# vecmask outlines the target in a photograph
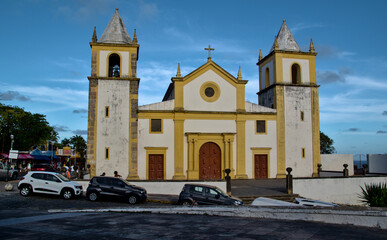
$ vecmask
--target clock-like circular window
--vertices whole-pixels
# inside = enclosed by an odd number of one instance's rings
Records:
[[[200,90],[200,94],[203,99],[208,102],[213,102],[217,100],[219,98],[220,94],[220,89],[218,85],[216,83],[212,82],[206,82],[201,86]]]

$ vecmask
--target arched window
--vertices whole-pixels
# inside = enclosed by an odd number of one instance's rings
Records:
[[[270,72],[269,68],[266,68],[265,73],[265,88],[267,88],[270,84]]]
[[[300,84],[301,82],[301,70],[299,65],[295,63],[296,64],[293,64],[291,68],[292,84]]]
[[[114,53],[109,56],[109,72],[108,76],[111,77],[120,77],[120,56],[117,54]]]

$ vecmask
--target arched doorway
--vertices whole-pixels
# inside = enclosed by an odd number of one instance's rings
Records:
[[[199,154],[199,179],[204,180],[208,180],[221,179],[221,151],[218,145],[212,142],[208,142],[204,144],[200,147]]]

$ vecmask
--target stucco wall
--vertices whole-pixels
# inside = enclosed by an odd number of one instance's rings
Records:
[[[387,173],[387,154],[369,154],[368,157],[369,172],[372,173]]]
[[[266,120],[267,128],[267,134],[256,134],[255,126],[256,122],[255,120],[247,120],[246,123],[246,173],[249,178],[254,178],[254,169],[253,152],[251,148],[271,148],[268,158],[269,178],[275,178],[277,174],[277,147],[276,134],[277,136],[276,129],[276,121],[272,120]]]
[[[363,205],[358,195],[361,194],[361,187],[364,188],[365,184],[378,183],[383,182],[387,182],[387,177],[351,177],[347,178],[333,178],[293,179],[293,192],[303,197],[340,204],[351,205]]]
[[[285,133],[286,163],[286,167],[291,167],[293,170],[292,174],[296,177],[311,177],[313,172],[313,159],[312,136],[311,95],[310,88],[305,87],[285,86],[284,96],[285,110]],[[301,111],[304,111],[304,121],[301,121]],[[305,158],[302,157],[302,148],[305,148]]]
[[[99,80],[98,91],[97,118],[97,132],[96,157],[97,165],[96,174],[99,175],[104,172],[108,175],[113,175],[113,171],[117,170],[121,176],[128,176],[129,136],[129,115],[130,111],[129,100],[129,81],[103,80]],[[105,106],[109,106],[109,117],[105,117]],[[109,159],[105,159],[105,148],[109,148]]]
[[[208,70],[194,80],[190,82],[184,86],[184,110],[203,111],[236,111],[236,88],[232,85],[222,78],[212,70]],[[220,95],[217,101],[212,102],[208,102],[203,99],[200,94],[200,89],[203,83],[210,81],[216,83],[220,89]]]
[[[310,83],[309,74],[309,61],[304,59],[299,59],[285,58],[282,60],[283,66],[283,82],[286,83],[291,83],[291,66],[295,63],[299,64],[301,69],[301,83],[306,84],[306,83]]]
[[[146,172],[147,160],[146,151],[145,147],[167,147],[165,159],[166,163],[165,164],[166,167],[165,172],[165,179],[172,179],[174,172],[174,123],[172,119],[163,119],[163,133],[159,134],[149,133],[149,119],[139,119],[138,122],[139,135],[138,136],[138,174],[141,179],[146,179]]]
[[[107,72],[108,68],[107,64],[108,60],[108,55],[111,53],[117,53],[120,55],[121,61],[120,72],[121,70],[121,77],[128,77],[129,75],[129,61],[130,59],[129,52],[119,51],[100,51],[99,58],[100,62],[99,67],[99,76],[105,77],[108,75]]]
[[[344,167],[343,168],[343,164],[348,164],[349,176],[353,176],[354,174],[354,168],[353,155],[351,154],[321,154],[321,158],[322,170],[335,171],[343,171]]]

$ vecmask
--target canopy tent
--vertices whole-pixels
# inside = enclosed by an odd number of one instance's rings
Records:
[[[30,155],[32,156],[34,160],[41,160],[45,161],[58,160],[58,157],[57,157],[55,152],[54,151],[50,151],[42,152],[42,151],[38,149],[34,149],[31,153]]]

